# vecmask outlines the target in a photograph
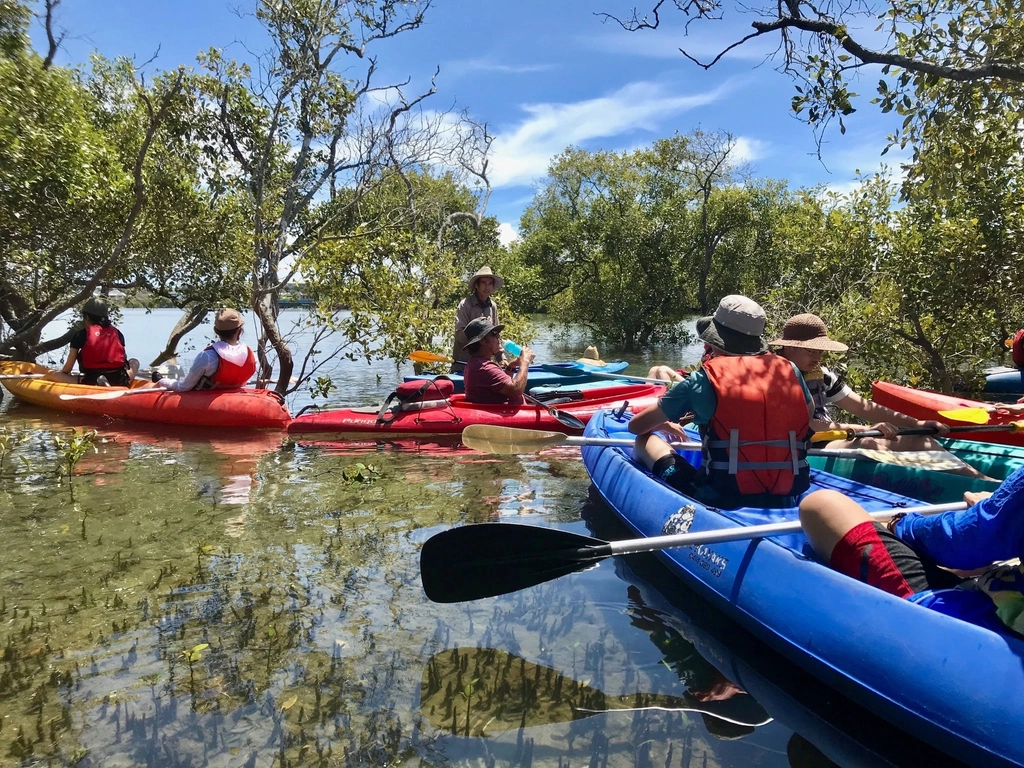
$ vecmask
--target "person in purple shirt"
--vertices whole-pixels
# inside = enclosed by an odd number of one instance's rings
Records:
[[[524,347],[516,360],[512,362],[509,369],[517,367],[514,377],[492,360],[501,352],[501,335],[504,325],[494,325],[487,317],[473,319],[466,327],[467,343],[464,348],[470,355],[464,373],[464,387],[467,402],[520,405],[525,402],[523,395],[527,386],[528,368],[535,355],[530,349]]]

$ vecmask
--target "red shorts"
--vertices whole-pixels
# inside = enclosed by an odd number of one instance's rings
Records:
[[[857,525],[847,532],[833,550],[830,564],[832,568],[851,577],[900,597],[907,597],[928,586],[919,586],[918,591],[911,587],[890,551],[902,549],[899,553],[901,561],[908,554],[920,564],[920,560],[913,551],[880,524],[872,521],[866,521]]]

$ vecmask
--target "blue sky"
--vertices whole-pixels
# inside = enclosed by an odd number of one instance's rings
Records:
[[[599,11],[622,15],[630,13],[629,0],[435,0],[424,27],[378,46],[379,83],[412,80],[409,92],[427,84],[436,67],[441,67],[432,107],[442,109],[455,105],[488,124],[496,139],[491,173],[494,189],[488,210],[511,233],[543,178],[549,159],[572,144],[586,149],[627,150],[697,128],[732,132],[754,176],[785,179],[792,188],[823,184],[842,192],[852,186],[858,170],[869,174],[885,162],[898,163],[896,152],[881,158],[887,133],[897,125],[894,117],[882,115],[869,103],[878,75],[869,71],[852,89],[862,94],[842,136],[835,128],[826,135],[819,160],[813,131],[788,111],[794,85],[765,57],[773,48],[766,43],[743,47],[706,72],[683,57],[678,46],[707,59],[748,30],[753,17],[728,10],[723,22],[696,27],[684,38],[682,13],[663,11],[661,29],[632,34],[594,15]],[[251,16],[252,0],[65,0],[58,8],[58,24],[67,30],[61,63],[83,63],[94,49],[109,57],[127,55],[146,62],[160,49],[154,66],[161,69],[194,64],[197,52],[212,47],[223,48],[229,57],[246,59],[246,49],[262,50],[261,29]],[[239,18],[238,8],[251,13]]]

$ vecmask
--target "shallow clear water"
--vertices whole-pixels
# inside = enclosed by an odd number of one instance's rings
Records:
[[[282,433],[187,430],[78,417],[14,403],[8,394],[0,408],[0,513],[4,550],[0,568],[0,765],[155,766],[413,765],[442,766],[746,766],[829,765],[819,749],[839,760],[858,748],[806,724],[834,705],[830,696],[798,706],[774,691],[793,677],[802,696],[815,686],[669,579],[649,556],[607,560],[595,568],[514,594],[465,604],[433,605],[424,596],[418,573],[418,550],[429,536],[456,524],[487,521],[529,523],[610,537],[623,535],[600,505],[588,500],[589,483],[576,449],[554,449],[538,455],[510,458],[479,455],[454,446],[291,441]],[[349,362],[338,367],[344,402],[368,403],[387,393],[407,370]],[[535,347],[546,359],[573,359],[587,346],[579,332],[562,340],[547,326]],[[54,444],[72,428],[96,430],[95,440],[67,475],[69,449]],[[138,312],[124,323],[159,345],[157,315]],[[726,699],[713,714],[696,712],[699,694]],[[692,362],[699,350],[682,351],[672,364]],[[642,375],[650,361],[637,361],[630,370]]]

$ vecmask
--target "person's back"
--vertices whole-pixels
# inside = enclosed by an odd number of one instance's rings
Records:
[[[244,326],[244,318],[234,309],[226,308],[218,311],[214,323],[214,330],[220,339],[208,346],[197,356],[185,378],[177,381],[165,378],[154,379],[159,387],[179,392],[209,389],[224,390],[242,388],[256,372],[256,360],[252,350],[240,341]]]

